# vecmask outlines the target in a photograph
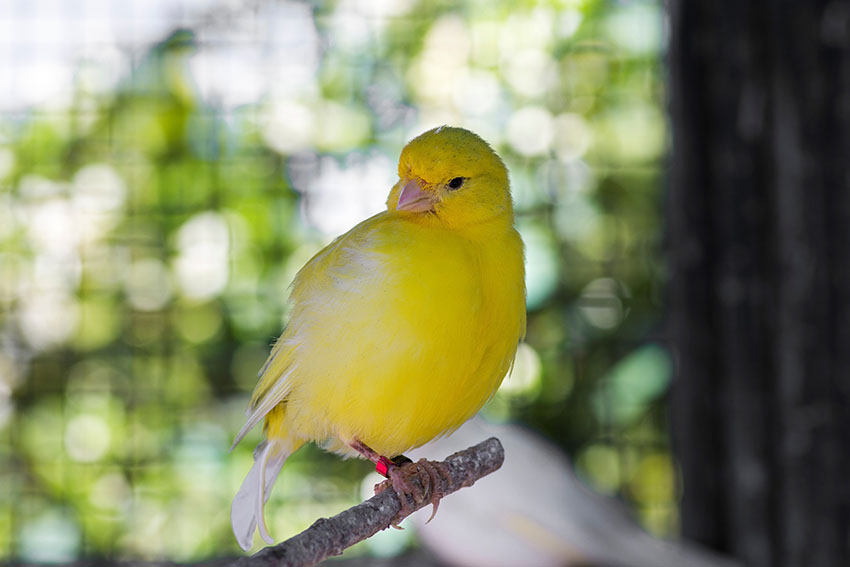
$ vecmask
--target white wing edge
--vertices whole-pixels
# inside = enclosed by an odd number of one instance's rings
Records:
[[[292,373],[294,369],[290,368],[286,373],[284,373],[272,387],[254,407],[249,410],[250,412],[245,423],[238,433],[231,447],[231,451],[247,434],[254,427],[277,405],[282,402],[291,390],[291,385],[287,379]]]

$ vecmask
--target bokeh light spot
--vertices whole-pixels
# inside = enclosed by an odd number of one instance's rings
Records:
[[[614,447],[606,444],[593,444],[581,450],[576,459],[577,468],[587,478],[598,491],[605,493],[614,493],[619,490],[622,479],[618,454]]]
[[[175,322],[177,330],[183,338],[192,343],[199,344],[210,340],[220,331],[222,324],[222,318],[219,310],[213,305],[205,304],[197,305],[183,305],[175,314]]]
[[[222,292],[228,282],[230,241],[229,229],[224,217],[218,213],[207,211],[194,216],[181,226],[177,234],[178,255],[174,262],[174,268],[183,294],[189,298],[201,300],[212,298]]]
[[[526,275],[527,305],[530,310],[539,307],[555,290],[559,281],[558,264],[558,258],[554,239],[551,234],[542,227],[531,223],[520,223],[519,229],[525,243],[526,251]]]
[[[554,143],[558,156],[563,160],[574,160],[584,155],[591,144],[592,140],[592,132],[585,118],[578,114],[570,113],[564,113],[557,116],[555,120],[555,134]]]
[[[550,149],[554,139],[555,131],[554,121],[551,113],[545,108],[541,106],[527,106],[516,111],[509,120],[507,128],[507,141],[514,150],[525,156],[533,156],[547,153]]]
[[[130,504],[131,491],[126,479],[122,474],[116,473],[107,473],[98,478],[91,486],[89,498],[90,502],[99,509],[112,511],[116,511],[126,509]]]
[[[306,105],[290,99],[272,102],[261,115],[261,130],[263,138],[268,145],[282,154],[288,154],[310,148],[312,144],[312,135],[314,120],[312,110]]]
[[[645,3],[634,2],[621,4],[606,17],[605,27],[609,40],[620,48],[633,53],[643,55],[656,53],[661,49],[662,33],[662,15],[656,7]]]
[[[74,417],[67,423],[65,433],[65,446],[68,456],[72,459],[79,462],[91,462],[99,460],[104,456],[110,445],[110,433],[108,424],[99,416],[88,414],[83,414]]]
[[[162,309],[172,297],[172,288],[168,269],[162,261],[156,258],[141,258],[131,263],[127,273],[124,285],[128,300],[133,307],[142,311],[154,311]]]
[[[542,374],[542,367],[539,355],[531,345],[523,342],[518,346],[512,370],[502,383],[499,389],[499,393],[511,396],[528,396],[538,391]]]
[[[504,71],[504,75],[513,90],[524,97],[533,98],[542,97],[557,81],[557,65],[548,53],[540,49],[525,49],[510,55],[507,59]]]
[[[51,509],[39,515],[22,527],[20,538],[21,557],[26,561],[51,563],[70,562],[77,557],[80,545],[81,534],[79,525],[65,510]]]
[[[78,318],[78,308],[72,297],[66,292],[30,290],[21,300],[18,310],[19,323],[21,332],[29,345],[36,350],[45,350],[67,342],[73,334]]]
[[[599,278],[590,282],[583,290],[578,305],[579,310],[587,321],[593,326],[605,330],[609,330],[619,325],[628,312],[623,300],[630,297],[630,293],[623,283],[612,278]]]
[[[592,406],[594,413],[601,422],[623,425],[631,423],[645,412],[650,403],[659,398],[668,389],[672,376],[672,361],[666,349],[656,344],[648,344],[637,349],[614,365],[600,381],[592,398]]]

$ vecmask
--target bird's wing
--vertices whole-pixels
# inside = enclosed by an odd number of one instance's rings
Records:
[[[290,379],[295,367],[291,363],[293,350],[285,334],[278,340],[269,357],[259,373],[260,380],[254,391],[247,413],[247,420],[237,435],[232,447],[236,446],[254,426],[261,422],[271,410],[280,403],[284,401],[292,386]]]
[[[232,447],[236,446],[254,426],[260,423],[271,410],[286,399],[292,388],[292,378],[296,368],[295,359],[299,345],[297,338],[297,321],[291,320],[283,335],[277,340],[269,356],[258,374],[259,380],[253,392],[247,413],[247,420],[237,435]],[[338,272],[345,267],[336,265],[346,256],[338,254],[340,250],[352,245],[360,232],[364,232],[369,224],[373,224],[385,215],[379,214],[364,221],[344,235],[340,236],[319,252],[301,268],[291,285],[290,302],[295,304],[304,303],[303,298],[311,295],[312,288],[321,285],[321,279],[327,279],[327,273]],[[293,315],[294,320],[299,310],[295,309]],[[366,265],[359,268],[366,269]]]

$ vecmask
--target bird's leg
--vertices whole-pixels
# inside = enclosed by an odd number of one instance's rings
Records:
[[[412,511],[409,506],[407,497],[409,494],[413,501],[417,502],[415,492],[418,492],[399,472],[402,467],[413,462],[408,458],[402,455],[390,459],[379,454],[357,438],[347,444],[362,456],[375,464],[376,471],[389,480],[398,495],[401,502],[402,510],[408,514]],[[375,493],[381,493],[386,487],[385,482],[375,485]]]
[[[399,521],[411,513],[416,506],[427,501],[433,505],[432,514],[428,521],[432,520],[436,513],[440,501],[445,494],[443,490],[445,480],[447,485],[451,480],[450,470],[442,463],[429,461],[424,458],[415,463],[402,454],[391,459],[377,453],[359,440],[355,438],[349,445],[353,449],[367,459],[375,463],[376,471],[388,479],[375,486],[375,494],[382,492],[391,486],[398,496],[401,504],[400,511],[396,517]],[[397,527],[397,522],[394,518],[393,525]],[[415,478],[419,482],[411,482]]]
[[[379,454],[355,437],[348,445],[362,456],[375,464],[377,472],[386,478],[389,478],[389,469],[396,467],[400,467],[413,461],[402,455],[390,459]]]
[[[376,464],[376,470],[381,471],[377,469],[377,464],[383,460],[388,460],[363,443],[356,437],[347,444],[351,448],[368,460]]]

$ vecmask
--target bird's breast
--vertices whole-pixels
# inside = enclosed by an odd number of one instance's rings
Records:
[[[309,437],[357,437],[383,454],[393,456],[456,427],[475,413],[497,388],[512,359],[521,330],[523,313],[521,247],[494,255],[487,245],[452,234],[396,233],[365,243],[351,242],[336,252],[345,256],[320,285],[322,298],[311,297],[309,310],[296,313],[300,347],[297,362],[298,383],[289,399],[287,413],[312,426]]]

